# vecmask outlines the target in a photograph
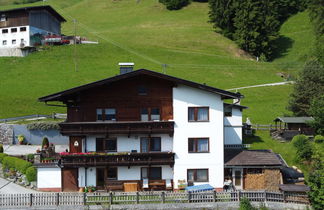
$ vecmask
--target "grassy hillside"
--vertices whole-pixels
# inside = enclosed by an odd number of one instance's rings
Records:
[[[231,41],[216,33],[208,22],[208,5],[204,3],[193,3],[179,11],[169,11],[156,1],[143,0],[138,3],[133,0],[68,0],[49,0],[45,3],[52,5],[68,20],[63,26],[63,34],[73,34],[74,28],[73,19],[77,20],[77,33],[90,39],[99,41],[100,45],[85,45],[73,46],[53,47],[41,52],[36,53],[24,58],[0,58],[0,78],[5,78],[0,80],[0,118],[39,113],[64,112],[64,109],[43,106],[44,104],[37,102],[37,98],[61,90],[118,74],[117,62],[135,62],[136,68],[144,68],[162,72],[161,64],[167,64],[167,74],[226,89],[244,86],[284,81],[277,73],[284,73],[295,74],[302,66],[310,45],[313,39],[307,13],[301,13],[289,19],[282,27],[282,43],[278,59],[269,63],[257,62],[247,56]],[[240,91],[247,96],[242,103],[250,107],[246,113],[255,123],[268,123],[276,116],[285,112],[286,101],[291,89],[290,85],[264,88],[246,89]],[[18,6],[10,5],[0,8],[5,9]],[[41,2],[29,5],[42,5]],[[78,65],[75,72],[75,61]]]

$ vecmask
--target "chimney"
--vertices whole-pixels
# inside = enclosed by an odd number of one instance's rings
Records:
[[[119,63],[120,70],[120,74],[123,74],[128,73],[133,71],[134,63]]]

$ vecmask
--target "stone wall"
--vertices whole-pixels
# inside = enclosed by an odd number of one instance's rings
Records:
[[[0,125],[0,144],[6,145],[10,145],[13,144],[14,134],[13,129],[13,125],[2,123]]]

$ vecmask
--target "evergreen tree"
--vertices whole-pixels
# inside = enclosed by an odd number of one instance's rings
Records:
[[[275,48],[274,42],[278,37],[278,32],[280,27],[280,23],[277,18],[278,17],[277,10],[277,5],[275,0],[256,1],[254,0],[243,0],[239,5],[239,10],[237,10],[236,15],[234,19],[234,25],[236,29],[234,36],[234,38],[238,45],[244,50],[258,57],[265,58],[266,60],[271,59]]]
[[[324,69],[318,61],[314,60],[308,62],[300,73],[298,78],[296,82],[292,93],[290,97],[288,108],[291,111],[297,116],[308,116],[311,102],[315,99],[319,98],[324,92]]]
[[[313,100],[310,106],[309,114],[313,117],[314,117],[314,121],[311,124],[311,126],[315,129],[317,134],[324,135],[324,95],[322,95],[320,97],[313,99]],[[323,94],[323,92],[321,93]]]

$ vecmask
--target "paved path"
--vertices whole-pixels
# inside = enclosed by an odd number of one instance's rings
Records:
[[[283,85],[290,84],[294,84],[294,81],[286,81],[288,82],[283,82],[273,83],[263,84],[250,86],[242,87],[227,89],[227,91],[230,91],[242,89],[253,88],[258,87],[273,86]]]
[[[28,189],[26,188],[11,182],[5,179],[1,178],[0,179],[0,193],[36,193],[37,191],[30,189]]]

